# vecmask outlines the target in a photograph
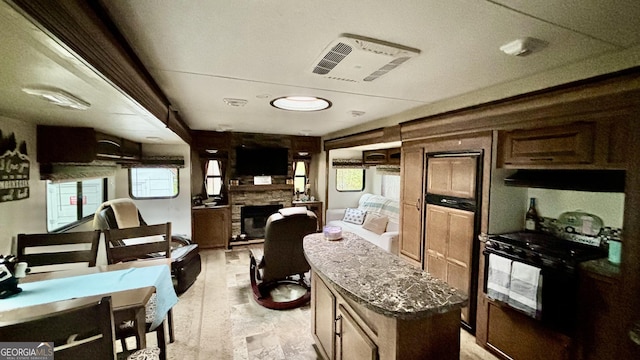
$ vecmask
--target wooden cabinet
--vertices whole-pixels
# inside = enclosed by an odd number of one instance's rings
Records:
[[[502,131],[498,132],[498,167],[532,169],[625,169],[627,159],[630,123],[632,118],[624,115],[616,116],[612,115],[607,118],[602,118],[592,122],[577,122],[564,125],[539,128]]]
[[[228,206],[223,206],[216,208],[204,208],[192,209],[192,240],[202,248],[227,248],[230,236],[230,210]]]
[[[423,213],[422,211],[424,199],[423,193],[424,153],[424,149],[420,147],[402,149],[401,174],[402,187],[401,210],[401,229],[399,237],[399,254],[411,263],[421,268],[422,266],[422,223]]]
[[[385,316],[366,307],[360,303],[343,297],[331,284],[312,271],[311,324],[312,333],[319,353],[324,360],[350,360],[354,359],[373,360],[407,360],[430,359],[449,360],[460,359],[460,332],[459,327],[460,317],[458,309],[442,313],[435,313],[425,317],[405,319],[389,316]]]
[[[122,162],[141,159],[141,144],[118,137],[97,132],[92,128],[37,125],[37,162],[42,163],[88,163],[98,160]]]
[[[373,342],[350,314],[344,305],[340,304],[338,308],[336,319],[337,326],[336,333],[338,339],[338,343],[336,349],[336,359],[345,360],[376,360],[378,356],[377,346]]]
[[[469,157],[463,156],[461,157],[445,157],[429,158],[428,162],[427,177],[427,193],[436,194],[464,198],[475,198],[477,161],[475,157]]]
[[[339,359],[343,360],[360,359],[376,360],[378,356],[377,347],[350,313],[345,303],[340,303],[332,292],[318,276],[312,276],[312,283],[313,288],[312,295],[312,332],[320,354],[327,360]]]
[[[399,165],[401,157],[401,152],[400,148],[390,148],[392,149],[387,149],[371,150],[363,151],[363,163],[367,165]]]
[[[595,267],[600,270],[606,269],[608,273],[598,272],[588,269],[581,269],[580,294],[580,312],[578,329],[579,337],[579,354],[577,358],[581,360],[612,359],[617,357],[616,352],[618,342],[616,329],[620,326],[613,315],[613,311],[619,301],[616,297],[619,284],[619,267],[609,263],[607,259],[598,259],[588,263],[600,263]]]
[[[335,356],[334,352],[335,342],[336,298],[323,282],[316,276],[312,276],[312,283],[313,289],[312,294],[311,305],[314,310],[312,313],[312,334],[316,343],[318,350],[323,357],[328,360],[333,360]]]
[[[542,326],[540,322],[509,308],[501,306],[493,302],[489,302],[489,310],[488,319],[489,327],[487,344],[490,348],[498,351],[514,359],[541,360],[570,360],[570,353],[571,339],[563,334],[552,331]]]
[[[425,269],[432,275],[445,281],[450,285],[462,291],[467,295],[471,293],[470,289],[472,270],[472,254],[474,231],[475,214],[471,212],[428,204],[426,208],[425,243]],[[470,322],[468,307],[462,309],[462,321]]]

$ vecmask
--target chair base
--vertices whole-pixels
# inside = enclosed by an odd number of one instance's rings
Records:
[[[252,253],[250,255],[250,273],[251,285],[255,301],[263,307],[275,310],[283,310],[297,308],[309,303],[311,296],[311,287],[304,281],[304,277],[301,275],[299,280],[285,279],[267,282],[257,282],[260,278],[257,262]],[[300,286],[306,289],[303,295],[295,299],[288,301],[276,301],[271,294],[272,290],[282,285],[295,285]]]

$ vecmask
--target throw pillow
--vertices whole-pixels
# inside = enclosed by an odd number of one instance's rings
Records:
[[[368,213],[364,222],[363,228],[373,232],[379,235],[385,232],[388,221],[388,217],[376,214]]]
[[[347,208],[345,211],[344,218],[343,216],[343,221],[360,225],[362,225],[364,221],[366,213],[365,211],[355,208]]]

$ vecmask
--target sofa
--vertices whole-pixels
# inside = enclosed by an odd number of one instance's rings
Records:
[[[337,226],[341,227],[343,232],[347,231],[354,233],[387,251],[394,254],[398,254],[399,218],[399,202],[379,195],[365,193],[360,198],[358,202],[358,206],[353,208],[334,208],[327,209],[326,216],[326,226]]]

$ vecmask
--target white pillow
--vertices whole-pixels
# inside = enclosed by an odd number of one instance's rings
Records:
[[[363,228],[373,232],[379,235],[385,232],[387,226],[388,220],[387,216],[380,215],[373,213],[368,213],[365,221],[363,225]]]
[[[342,220],[346,222],[362,225],[364,221],[366,213],[365,211],[355,208],[346,208],[344,216]]]

